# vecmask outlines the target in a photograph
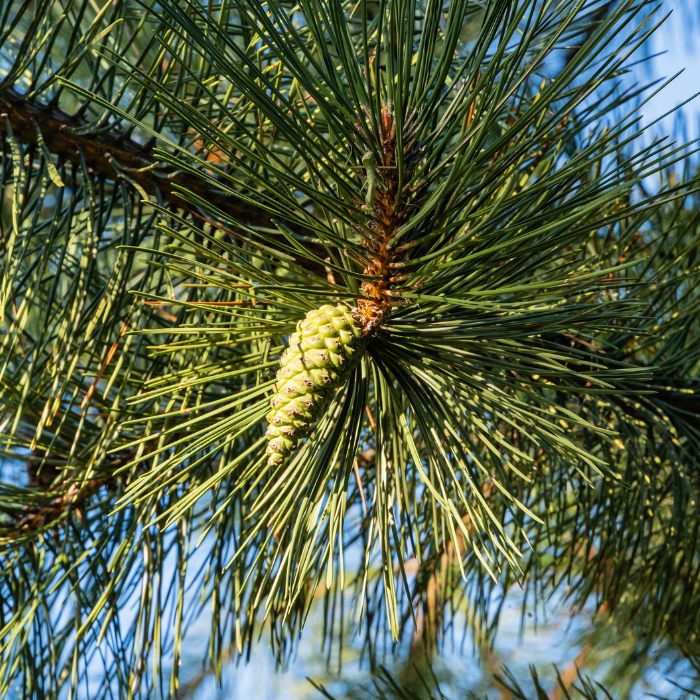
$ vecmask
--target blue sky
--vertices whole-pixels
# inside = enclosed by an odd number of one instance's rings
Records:
[[[652,38],[650,48],[652,53],[665,52],[661,55],[653,58],[648,70],[643,70],[640,76],[642,80],[648,76],[669,78],[681,69],[686,70],[643,108],[644,123],[649,124],[673,107],[680,104],[700,89],[700,25],[690,16],[698,14],[697,9],[690,13],[686,6],[699,0],[666,0],[657,16],[662,17],[668,10],[673,10],[672,14]],[[700,98],[696,98],[682,109],[686,124],[688,137],[693,138],[700,136]],[[668,117],[660,125],[660,131],[670,133],[673,128],[674,117]]]

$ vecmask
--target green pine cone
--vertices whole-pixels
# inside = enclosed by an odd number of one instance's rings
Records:
[[[304,320],[298,322],[297,331],[290,336],[290,344],[279,360],[281,367],[277,373],[276,392],[271,400],[272,411],[266,416],[270,424],[266,433],[269,442],[266,449],[269,465],[279,464],[286,460],[302,438],[309,434],[324,407],[332,398],[336,390],[344,385],[360,360],[365,344],[360,327],[347,307],[324,305],[317,309],[309,312]]]

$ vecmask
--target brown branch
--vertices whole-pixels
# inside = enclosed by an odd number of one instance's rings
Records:
[[[579,677],[580,669],[586,664],[591,653],[591,647],[588,645],[584,645],[576,656],[571,665],[560,674],[560,680],[558,685],[550,692],[549,696],[550,700],[562,700],[567,693],[573,684]]]
[[[54,453],[28,456],[26,464],[30,487],[46,492],[44,500],[35,504],[26,504],[20,512],[15,512],[10,515],[11,520],[0,528],[0,542],[7,542],[29,533],[53,528],[64,515],[69,516],[73,513],[82,519],[81,509],[104,487],[109,491],[114,491],[119,483],[125,483],[128,475],[112,473],[134,460],[136,449],[132,447],[116,454],[109,462],[110,473],[102,473],[95,478],[80,485],[81,476],[78,471],[60,478],[61,468],[67,464],[66,458]],[[138,467],[138,474],[142,473],[144,468]]]
[[[79,165],[81,152],[87,165],[97,174],[113,180],[121,176],[112,164],[112,159],[129,173],[127,177],[142,188],[148,195],[155,195],[158,191],[165,202],[189,209],[191,205],[171,190],[175,184],[182,186],[234,217],[255,225],[266,226],[270,224],[270,216],[265,211],[232,199],[208,185],[202,180],[187,176],[181,173],[162,178],[154,175],[152,171],[134,172],[139,169],[155,165],[157,161],[150,146],[140,144],[115,132],[77,133],[73,131],[90,125],[84,118],[71,115],[56,107],[43,105],[32,100],[25,100],[21,94],[11,88],[0,94],[0,115],[8,116],[15,139],[28,144],[37,144],[37,127],[51,153]],[[6,132],[4,117],[0,123],[0,131]]]
[[[80,506],[104,486],[114,485],[114,478],[109,477],[90,482],[80,489],[76,483],[71,484],[65,493],[52,499],[49,503],[32,509],[27,508],[28,512],[14,523],[12,529],[0,534],[0,540],[11,540],[30,532],[35,532],[55,522],[64,514],[74,511],[81,518]]]
[[[15,138],[22,143],[38,145],[37,128],[51,154],[75,164],[80,164],[81,153],[88,167],[95,173],[111,180],[123,178],[113,164],[125,170],[126,178],[143,189],[150,197],[159,194],[166,203],[189,210],[192,206],[173,190],[175,185],[181,186],[237,220],[250,226],[274,228],[271,215],[263,209],[224,194],[201,179],[184,173],[169,173],[159,170],[157,175],[153,170],[137,171],[158,163],[151,146],[140,144],[122,134],[108,131],[76,133],[75,129],[83,129],[90,124],[84,118],[70,114],[56,107],[26,99],[11,87],[0,94],[0,133],[6,133],[6,117],[10,123]],[[303,266],[326,278],[324,266],[305,259]],[[328,253],[320,246],[311,248],[324,258]],[[288,224],[294,231],[299,227]]]
[[[405,568],[415,568],[417,575],[413,598],[418,600],[416,613],[418,626],[413,635],[409,653],[409,661],[415,663],[423,657],[430,659],[437,651],[443,623],[443,616],[450,592],[450,572],[459,558],[464,556],[468,545],[460,529],[456,533],[456,549],[452,542],[446,542],[440,552],[426,560],[419,566],[414,558],[404,563]],[[482,492],[487,502],[491,501],[494,484],[490,481],[482,484]],[[475,527],[469,515],[465,514],[461,519],[471,534],[475,533]],[[402,621],[403,626],[407,623],[409,616],[407,611]]]

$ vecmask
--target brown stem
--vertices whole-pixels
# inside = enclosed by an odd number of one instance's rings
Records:
[[[235,219],[252,226],[274,228],[270,214],[261,208],[226,195],[197,177],[181,173],[168,173],[159,169],[157,176],[153,170],[137,173],[138,169],[156,165],[157,161],[150,146],[140,144],[118,133],[103,131],[88,133],[75,133],[75,129],[82,129],[90,124],[82,117],[71,115],[58,108],[26,99],[11,87],[0,93],[0,133],[7,133],[6,119],[9,119],[14,137],[24,144],[38,144],[37,128],[51,153],[72,163],[80,164],[80,154],[95,174],[114,180],[121,178],[113,163],[124,169],[127,179],[141,187],[149,196],[158,193],[165,202],[188,210],[192,207],[174,189],[175,184],[185,188]],[[303,266],[326,278],[325,267],[305,259]],[[326,250],[319,246],[313,249],[316,254],[327,255]]]
[[[61,467],[66,465],[66,458],[54,453],[40,455],[34,454],[29,456],[26,463],[30,487],[46,494],[45,498],[39,503],[25,505],[20,513],[11,513],[11,521],[0,528],[0,541],[9,541],[22,535],[52,527],[65,514],[75,513],[78,517],[82,517],[81,508],[104,487],[109,491],[113,491],[120,482],[125,483],[128,475],[112,473],[133,460],[136,454],[135,448],[129,448],[114,455],[109,464],[111,473],[103,471],[97,478],[81,484],[82,473],[77,469],[70,474],[61,471]],[[142,473],[143,469],[139,466],[138,473]]]
[[[71,484],[65,493],[54,498],[47,504],[33,508],[27,507],[27,513],[14,522],[12,529],[0,534],[0,540],[11,540],[28,533],[37,531],[59,519],[65,512],[74,511],[81,517],[80,506],[99,491],[104,486],[108,486],[114,483],[116,479],[108,477],[90,482],[81,488],[75,483]]]
[[[373,234],[364,241],[369,250],[369,261],[364,270],[364,274],[374,276],[376,280],[362,283],[362,288],[365,298],[358,302],[364,333],[368,333],[388,318],[393,304],[392,298],[401,295],[393,290],[395,282],[393,270],[395,251],[390,248],[390,244],[402,223],[405,210],[398,196],[399,176],[396,160],[396,127],[391,103],[387,103],[382,109],[381,122],[381,146],[380,150],[382,173],[379,183],[372,188],[372,216],[369,226]],[[403,149],[407,155],[412,147],[411,140]]]
[[[153,165],[157,162],[151,148],[112,132],[84,133],[75,133],[74,129],[87,127],[88,123],[85,119],[71,115],[58,108],[44,105],[31,100],[25,100],[22,95],[13,89],[9,89],[0,94],[0,116],[9,118],[14,137],[22,143],[37,144],[37,127],[50,153],[79,165],[81,152],[87,165],[96,173],[112,179],[118,178],[119,174],[111,163],[111,158],[121,167],[128,171],[128,177],[150,195],[157,194],[159,182],[166,186],[160,193],[165,201],[180,207],[190,207],[178,194],[171,191],[171,185],[182,185],[228,213],[245,217],[250,221],[259,219],[261,223],[270,219],[264,213],[231,200],[206,185],[203,181],[180,174],[167,178],[156,177],[153,172],[133,172],[138,169]],[[5,118],[0,123],[0,131],[6,132]]]
[[[419,569],[414,597],[420,600],[418,607],[418,628],[412,637],[409,660],[414,662],[423,657],[430,659],[437,651],[443,620],[443,612],[449,596],[450,576],[455,563],[463,556],[468,546],[461,531],[456,532],[456,549],[452,542],[447,542],[438,556],[427,560]],[[493,482],[487,482],[482,487],[482,492],[487,501],[490,502],[493,490]],[[469,532],[473,534],[476,528],[467,513],[462,520]]]

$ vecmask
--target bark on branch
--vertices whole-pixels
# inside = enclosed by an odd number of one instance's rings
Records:
[[[72,483],[64,493],[53,498],[46,504],[33,508],[27,508],[26,514],[12,523],[9,529],[3,533],[0,529],[0,543],[13,540],[22,535],[41,530],[48,526],[54,526],[65,515],[72,511],[82,518],[81,506],[99,491],[103,487],[113,487],[116,482],[116,478],[108,477],[90,482],[81,488],[76,483]]]
[[[160,189],[161,197],[166,201],[180,207],[190,207],[187,203],[170,190],[170,185],[178,184],[186,187],[232,215],[246,217],[249,222],[269,223],[269,217],[265,212],[248,207],[224,197],[201,181],[178,174],[168,178],[155,177],[152,172],[133,172],[132,169],[140,169],[156,163],[151,148],[112,132],[84,133],[74,133],[74,129],[87,127],[88,123],[83,119],[69,114],[60,109],[24,99],[22,95],[12,88],[0,94],[0,115],[9,119],[15,138],[22,143],[37,144],[37,128],[41,133],[43,139],[51,153],[73,163],[79,163],[81,152],[89,168],[110,179],[117,179],[120,175],[112,164],[111,158],[121,167],[128,169],[128,177],[152,196]],[[6,132],[5,118],[0,124],[0,131]]]
[[[134,172],[134,170],[153,165],[157,162],[150,147],[142,145],[129,138],[113,132],[75,133],[74,130],[86,127],[88,123],[85,119],[71,115],[58,108],[27,100],[11,87],[0,94],[0,114],[9,118],[13,133],[18,141],[28,144],[37,144],[37,127],[51,153],[73,163],[80,163],[80,152],[87,164],[96,173],[113,180],[121,176],[112,164],[111,159],[128,172],[128,177],[150,195],[155,195],[158,190],[165,201],[180,207],[190,208],[190,204],[186,202],[176,193],[171,191],[173,185],[181,185],[237,219],[254,225],[269,226],[271,222],[269,214],[263,210],[227,197],[201,180],[181,174],[174,174],[169,177],[156,177],[153,172]],[[5,117],[0,122],[0,131],[6,132]]]
[[[128,179],[140,187],[150,196],[155,196],[158,191],[165,202],[188,210],[193,207],[173,190],[175,184],[183,187],[242,223],[257,227],[274,228],[270,214],[262,208],[225,195],[199,178],[181,173],[159,171],[159,176],[150,170],[143,172],[136,171],[157,163],[151,147],[141,144],[121,134],[107,131],[76,133],[76,129],[83,129],[89,125],[85,119],[67,113],[59,108],[26,99],[14,89],[10,88],[0,93],[0,133],[7,133],[6,118],[9,120],[15,139],[26,144],[38,144],[37,129],[51,153],[72,163],[79,164],[81,154],[89,168],[112,181],[122,177],[113,163],[124,170]],[[305,259],[303,263],[304,267],[325,278],[326,274],[324,266]],[[327,253],[323,247],[311,245],[310,249],[324,259]],[[299,228],[288,223],[292,231]]]

